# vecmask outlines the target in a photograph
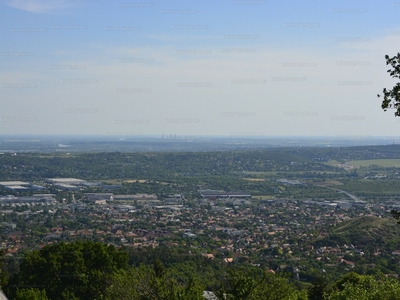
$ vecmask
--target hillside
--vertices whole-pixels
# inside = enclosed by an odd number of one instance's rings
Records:
[[[396,238],[400,238],[400,226],[393,218],[383,218],[372,216],[361,216],[342,223],[333,228],[329,231],[329,235],[321,239],[315,241],[315,245],[334,245],[336,244],[351,243],[358,246],[364,246],[373,243],[387,242],[388,241]]]

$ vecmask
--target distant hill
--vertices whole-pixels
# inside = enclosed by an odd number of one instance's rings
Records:
[[[333,246],[337,244],[341,245],[345,243],[348,244],[352,243],[354,245],[361,246],[382,241],[387,241],[396,238],[400,238],[400,225],[392,218],[381,218],[373,216],[364,216],[362,217],[354,218],[348,221],[341,223],[334,227],[329,231],[329,235],[318,239],[314,242],[318,246],[329,245]]]

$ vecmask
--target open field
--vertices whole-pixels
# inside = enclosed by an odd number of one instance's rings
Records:
[[[307,171],[272,171],[268,172],[260,171],[253,171],[249,172],[246,172],[246,175],[254,176],[250,178],[262,178],[272,176],[277,176],[279,173],[281,176],[285,176],[281,174],[286,174],[304,175],[306,172]],[[307,172],[309,174],[311,173],[316,175],[324,173],[327,174],[337,174],[340,172],[330,171],[316,171],[312,170]]]
[[[342,163],[344,162],[340,162],[336,160],[330,160],[322,163],[328,165],[333,166],[337,166],[337,165]]]
[[[244,180],[251,181],[255,181],[260,182],[261,181],[265,181],[265,179],[261,178],[243,178]]]
[[[274,199],[274,196],[268,195],[261,195],[259,196],[252,196],[252,200],[269,200]]]
[[[272,175],[276,175],[278,172],[273,171],[269,172],[259,171],[246,171],[245,173],[248,175],[259,177]]]
[[[330,166],[332,166],[342,168],[346,170],[351,170],[356,167],[346,162],[341,162],[334,160],[330,160],[330,161],[323,163]]]
[[[398,230],[398,227],[395,220],[391,218],[380,218],[373,216],[363,216],[346,222],[340,225],[333,229],[333,232],[338,234],[341,233],[346,233],[350,230],[359,230],[364,229],[368,231],[375,229],[379,229],[386,226],[393,227]]]
[[[400,188],[398,184],[398,179],[389,180],[391,179],[382,180],[378,180],[362,179],[364,180],[352,181],[346,181],[340,188],[359,197],[374,196],[378,197],[387,196],[395,196],[397,197],[400,193]]]
[[[105,180],[98,180],[101,182],[108,184],[119,184],[123,182],[123,180],[119,179],[109,179]]]
[[[371,160],[362,160],[350,161],[346,164],[353,166],[354,167],[360,167],[364,166],[366,167],[376,165],[376,166],[385,167],[391,167],[400,168],[400,159],[373,159]]]
[[[326,180],[328,181],[314,182],[306,182],[309,183],[319,186],[334,186],[343,185],[343,183],[339,181],[333,180]]]

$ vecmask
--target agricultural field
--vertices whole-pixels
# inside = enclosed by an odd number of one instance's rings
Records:
[[[309,182],[311,183],[318,186],[328,187],[332,186],[336,186],[343,185],[343,183],[339,181],[335,180],[325,180],[327,181],[315,182]]]
[[[138,179],[132,179],[130,180],[126,180],[123,182],[130,183],[136,183],[136,182],[140,183],[144,183],[148,182],[148,180]]]
[[[271,200],[275,198],[274,196],[268,195],[262,195],[258,196],[254,196],[253,195],[252,200],[258,201],[256,200]]]
[[[261,182],[266,180],[262,178],[243,178],[244,180],[251,181],[258,181]]]
[[[376,166],[388,168],[400,168],[400,159],[372,159],[370,160],[356,160],[347,162],[348,165],[358,168],[361,167],[365,167]]]

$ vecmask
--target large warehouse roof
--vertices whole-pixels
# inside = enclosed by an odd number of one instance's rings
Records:
[[[0,185],[5,186],[9,186],[7,187],[13,186],[17,186],[30,185],[30,183],[19,181],[2,181],[1,183],[0,181]]]
[[[50,178],[46,180],[49,182],[54,183],[71,184],[78,184],[82,182],[84,182],[84,180],[75,178]]]

